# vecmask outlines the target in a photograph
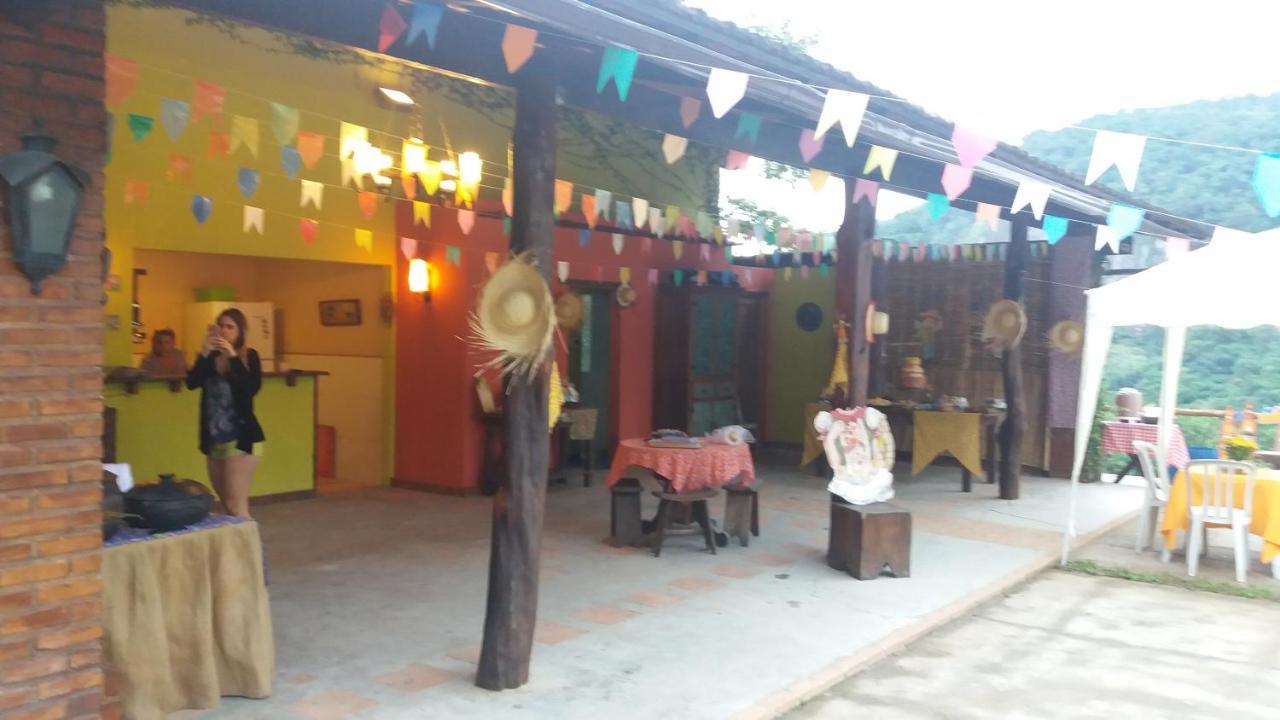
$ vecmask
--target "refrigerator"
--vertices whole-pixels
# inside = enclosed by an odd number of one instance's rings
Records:
[[[259,354],[264,372],[273,372],[276,368],[275,345],[276,333],[273,303],[260,302],[241,302],[210,301],[193,303],[186,305],[185,320],[179,346],[186,354],[189,362],[193,362],[200,352],[208,326],[212,325],[223,310],[233,307],[240,309],[247,317],[246,344]]]

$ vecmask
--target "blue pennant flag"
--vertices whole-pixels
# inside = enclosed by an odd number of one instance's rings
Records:
[[[950,207],[950,202],[946,195],[935,193],[929,193],[926,198],[926,203],[929,216],[932,221],[936,221],[942,218],[948,211]]]
[[[1258,157],[1252,182],[1263,208],[1264,212],[1271,218],[1280,217],[1280,153],[1261,153]]]
[[[257,169],[247,168],[240,168],[238,174],[238,183],[241,194],[246,200],[251,198],[255,193],[258,187],[259,178]]]
[[[613,46],[605,48],[600,67],[597,82],[597,93],[601,93],[611,78],[615,82],[620,100],[626,101],[638,60],[638,53],[634,50]]]
[[[1050,245],[1055,244],[1064,237],[1068,230],[1069,222],[1066,218],[1046,214],[1043,219],[1042,224],[1042,228]]]
[[[297,174],[300,167],[301,159],[299,150],[295,146],[286,145],[281,147],[281,162],[284,170],[289,178],[294,178]]]
[[[590,230],[585,228],[579,231],[579,245],[584,248],[588,247],[590,242]]]
[[[418,0],[414,5],[413,14],[405,38],[406,45],[412,44],[419,35],[425,35],[429,48],[434,49],[436,41],[438,29],[445,10],[443,6],[424,0]]]
[[[746,136],[752,144],[757,144],[761,125],[761,117],[752,113],[741,113],[738,120],[738,124],[735,131],[734,137],[735,141],[741,137]]]
[[[209,197],[201,195],[195,195],[192,204],[192,213],[198,223],[202,224],[210,217],[212,206],[212,201]]]
[[[1114,231],[1117,240],[1122,240],[1128,237],[1138,230],[1145,216],[1145,210],[1120,203],[1114,203],[1109,210],[1107,218],[1107,224]]]
[[[190,106],[188,102],[167,98],[162,99],[161,122],[171,140],[176,142],[188,126]]]
[[[629,202],[622,200],[617,200],[615,203],[615,226],[619,228],[634,228],[633,214],[631,206]]]

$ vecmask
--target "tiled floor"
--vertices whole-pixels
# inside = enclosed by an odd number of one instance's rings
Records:
[[[914,513],[912,578],[860,582],[825,566],[828,496],[820,479],[784,468],[761,468],[761,533],[746,549],[733,542],[712,557],[697,534],[669,535],[661,555],[608,545],[608,493],[602,486],[553,485],[548,495],[538,616],[530,683],[517,690],[494,694],[474,687],[486,592],[491,501],[381,489],[263,507],[257,511],[272,571],[270,588],[277,643],[278,681],[273,698],[261,701],[231,699],[198,717],[287,720],[506,717],[600,718],[719,718],[763,716],[836,679],[863,658],[953,616],[1056,557],[1068,487],[1060,480],[1026,478],[1020,501],[997,501],[994,486],[978,484],[970,495],[959,492],[959,470],[939,467],[913,479],[900,467],[897,502]],[[1142,494],[1136,488],[1109,486],[1082,487],[1080,529],[1090,533],[1137,509]]]

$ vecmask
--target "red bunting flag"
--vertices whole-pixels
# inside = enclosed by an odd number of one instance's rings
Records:
[[[166,179],[170,182],[181,182],[185,184],[190,184],[192,177],[192,160],[190,156],[174,154],[169,157],[168,166],[166,172]]]
[[[365,217],[369,218],[373,216],[377,209],[378,195],[376,192],[368,191],[363,191],[358,194],[358,203],[361,210]]]
[[[205,116],[222,116],[226,89],[219,85],[198,80],[194,85],[194,94],[191,113],[191,121],[195,123]]]
[[[299,223],[299,229],[300,235],[305,244],[313,244],[317,236],[319,224],[317,220],[309,218],[300,218]]]
[[[208,158],[224,157],[228,155],[230,150],[230,138],[227,132],[214,132],[209,133],[208,150]]]
[[[393,3],[389,3],[385,8],[380,20],[379,27],[378,52],[385,52],[404,32],[407,28],[407,23],[396,10]]]
[[[106,92],[106,104],[115,105],[130,97],[136,88],[138,80],[138,67],[136,62],[106,52],[105,58]]]
[[[308,169],[312,169],[324,154],[324,136],[318,133],[305,131],[300,131],[297,135],[297,148],[304,166]]]

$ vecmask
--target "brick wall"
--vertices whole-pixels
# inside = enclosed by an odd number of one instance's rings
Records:
[[[98,717],[102,706],[100,535],[100,470],[102,326],[100,253],[103,241],[102,197],[106,115],[103,105],[104,11],[100,0],[43,0],[19,3],[0,0],[0,154],[18,149],[18,136],[37,116],[60,142],[59,155],[93,174],[92,187],[86,195],[66,267],[45,281],[41,297],[31,297],[29,283],[13,263],[7,224],[0,220],[0,720]]]

